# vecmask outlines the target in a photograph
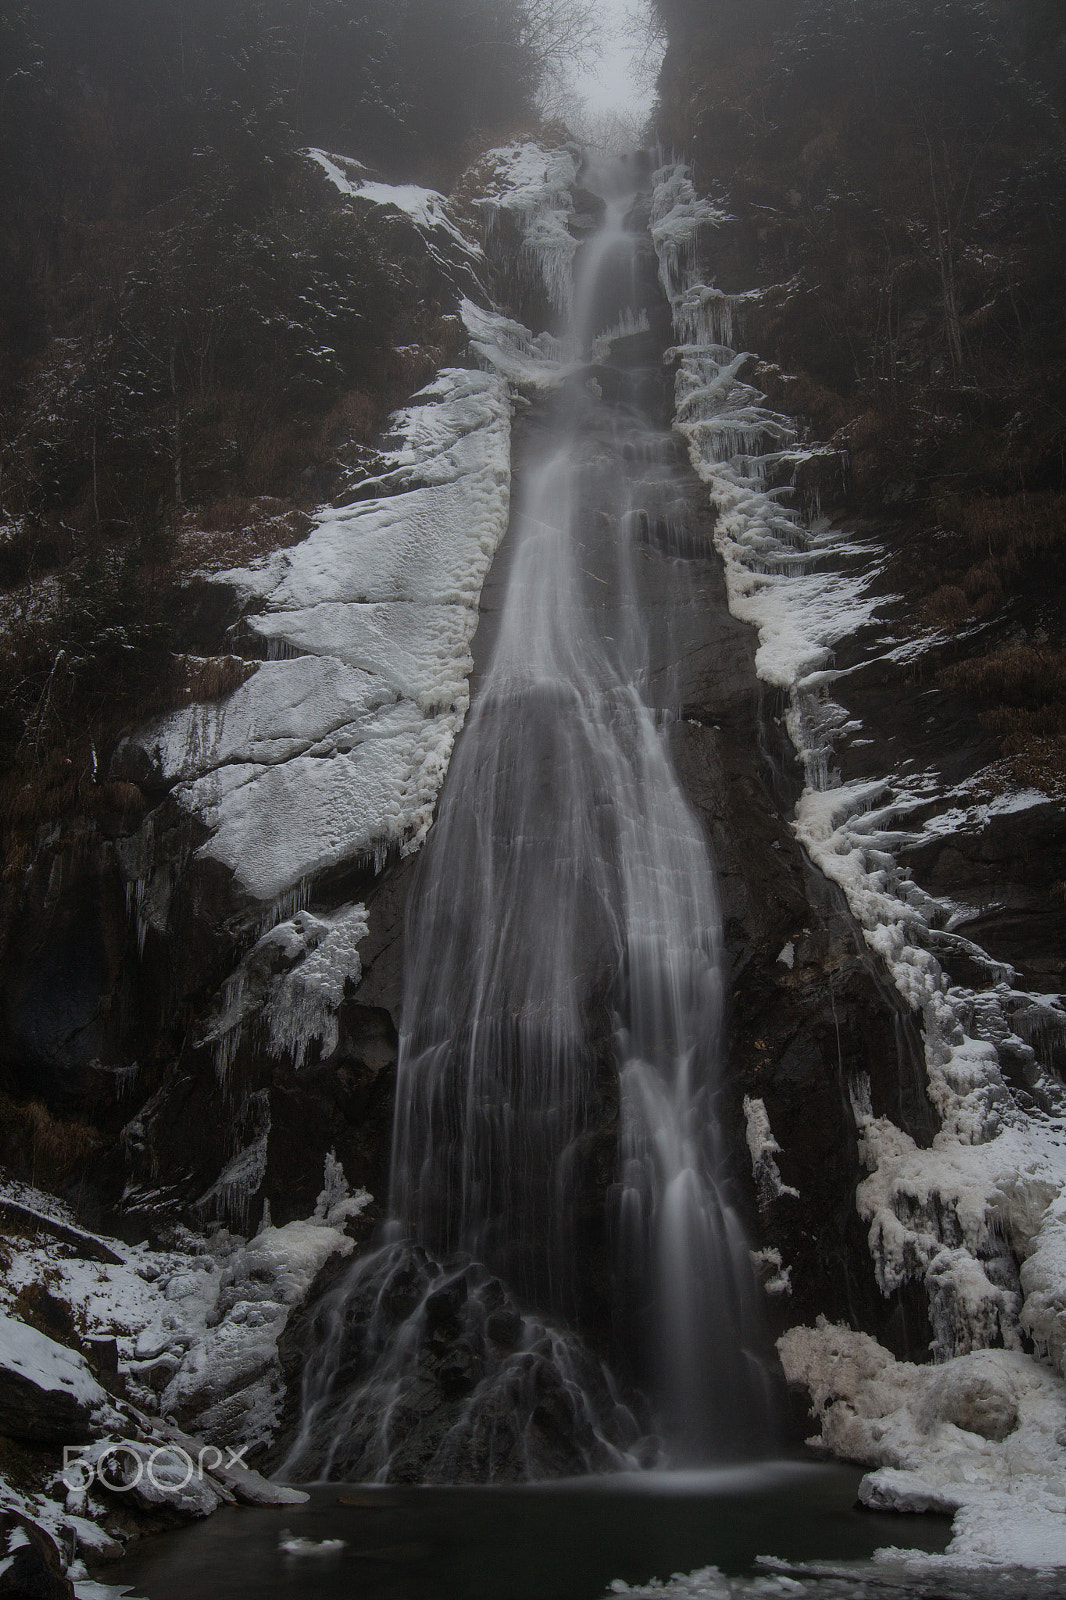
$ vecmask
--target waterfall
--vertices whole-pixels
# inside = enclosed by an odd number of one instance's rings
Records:
[[[765,1451],[773,1434],[758,1341],[757,1293],[744,1232],[731,1202],[716,1108],[722,1052],[723,956],[717,889],[708,843],[682,792],[670,758],[671,689],[663,604],[651,629],[647,590],[684,555],[707,553],[690,521],[672,439],[646,415],[659,354],[645,328],[654,289],[645,236],[630,226],[638,193],[627,162],[598,174],[607,205],[604,224],[578,255],[565,345],[573,360],[544,417],[543,444],[524,473],[512,516],[507,586],[493,646],[458,744],[410,901],[387,1234],[379,1252],[357,1263],[318,1314],[318,1346],[305,1371],[303,1421],[286,1468],[389,1478],[403,1428],[421,1430],[415,1470],[436,1477],[575,1470],[575,1458],[545,1449],[527,1357],[541,1361],[539,1385],[560,1385],[585,1471],[666,1460],[723,1460]],[[664,1443],[650,1447],[604,1364],[564,1324],[588,1328],[602,1347],[610,1323]],[[441,1376],[442,1319],[466,1363],[465,1376]],[[433,1424],[413,1395],[431,1379],[441,1415]]]

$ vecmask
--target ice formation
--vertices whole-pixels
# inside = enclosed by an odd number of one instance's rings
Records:
[[[437,191],[410,184],[392,185],[375,181],[361,163],[349,157],[312,148],[305,153],[320,167],[339,193],[370,206],[391,208],[405,215],[417,229],[432,257],[449,275],[459,263],[477,276],[485,266],[483,253],[479,245],[468,237],[457,220],[447,198]]]
[[[360,903],[331,914],[300,910],[291,918],[278,923],[259,939],[224,985],[219,1010],[204,1033],[204,1042],[214,1044],[219,1080],[224,1081],[249,1021],[265,1024],[267,1046],[275,1057],[287,1056],[298,1069],[303,1065],[312,1040],[319,1039],[323,1056],[328,1056],[337,1046],[336,1014],[349,984],[354,988],[362,973],[357,947],[368,932],[365,907]]]
[[[123,1404],[120,1416],[79,1355],[25,1325],[10,1314],[23,1290],[46,1283],[51,1296],[68,1306],[82,1335],[115,1335],[126,1397],[148,1417],[174,1417],[218,1446],[261,1444],[272,1436],[283,1390],[276,1343],[294,1307],[304,1300],[316,1274],[329,1256],[350,1254],[353,1246],[343,1227],[370,1202],[365,1190],[351,1193],[333,1152],[326,1159],[322,1190],[312,1218],[264,1228],[248,1240],[220,1230],[209,1238],[188,1234],[177,1248],[165,1250],[107,1241],[113,1262],[87,1261],[77,1248],[11,1236],[11,1260],[0,1289],[0,1341],[8,1364],[17,1364],[42,1387],[59,1387],[78,1396],[97,1416],[98,1449],[122,1438],[139,1411]],[[84,1504],[18,1496],[12,1499],[45,1528],[61,1533],[73,1526],[80,1544],[91,1550],[107,1540],[86,1518]],[[33,1191],[28,1198],[44,1217],[64,1223],[67,1215]]]
[[[1066,1432],[1066,1386],[1060,1376],[1018,1351],[983,1349],[925,1367],[897,1361],[870,1336],[820,1321],[815,1328],[794,1328],[779,1344],[787,1378],[808,1388],[820,1430],[815,1442],[836,1455],[873,1468],[860,1485],[860,1499],[872,1509],[937,1510],[955,1513],[951,1543],[943,1560],[958,1565],[1015,1562],[1033,1566],[1066,1564]]]
[[[782,1150],[773,1135],[765,1105],[761,1099],[745,1096],[743,1106],[746,1123],[746,1138],[760,1205],[765,1205],[782,1196],[799,1197],[796,1189],[783,1183],[775,1157]]]
[[[397,493],[321,512],[306,541],[254,567],[217,575],[259,609],[247,618],[248,627],[266,642],[287,644],[295,659],[267,660],[247,682],[217,706],[193,706],[179,711],[139,740],[183,808],[204,819],[213,831],[200,853],[225,864],[249,897],[270,905],[324,869],[396,846],[413,850],[424,837],[468,698],[469,646],[476,625],[481,583],[507,521],[509,494],[509,403],[500,380],[476,371],[445,370],[396,418],[391,477]]]
[[[559,381],[565,370],[564,353],[561,342],[548,333],[535,335],[521,324],[498,313],[487,312],[465,298],[460,311],[476,357],[487,370],[497,372],[519,391],[536,391],[548,389]]]
[[[834,749],[863,730],[833,695],[847,683],[833,668],[832,648],[842,638],[865,640],[868,659],[921,651],[930,638],[897,639],[890,628],[894,597],[872,593],[883,559],[878,547],[806,519],[794,488],[798,467],[815,452],[799,448],[791,423],[767,409],[763,397],[740,377],[748,358],[726,347],[738,304],[697,279],[696,236],[716,215],[695,198],[686,170],[674,165],[657,175],[653,233],[678,335],[676,425],[719,513],[715,539],[725,567],[731,611],[758,629],[757,672],[787,696],[787,729],[804,763],[806,786],[796,811],[796,834],[818,867],[841,887],[870,947],[881,956],[902,997],[922,1019],[930,1098],[942,1122],[929,1150],[871,1110],[868,1084],[852,1084],[852,1101],[868,1176],[857,1191],[881,1288],[887,1292],[914,1277],[928,1288],[936,1358],[961,1358],[997,1342],[1039,1388],[1045,1370],[1017,1350],[1021,1328],[1062,1371],[1066,1355],[1066,1133],[1061,1088],[1037,1057],[1041,1039],[1066,1027],[1061,999],[1016,990],[1013,973],[960,933],[967,909],[926,895],[897,860],[901,847],[935,833],[982,825],[990,810],[1049,804],[1045,796],[1026,792],[979,804],[967,790],[945,792],[934,773],[913,771],[843,785],[833,767]],[[990,986],[976,990],[950,984],[937,957],[942,949],[961,949],[986,972]],[[1017,1102],[1003,1074],[1005,1060],[1022,1073],[1037,1107],[1032,1113]]]
[[[573,290],[572,266],[578,243],[568,226],[574,208],[571,193],[581,163],[578,153],[571,146],[549,150],[528,141],[490,151],[483,160],[482,197],[477,202],[487,221],[490,248],[495,234],[507,218],[520,241],[518,271],[542,286],[552,306],[564,313],[570,310]]]

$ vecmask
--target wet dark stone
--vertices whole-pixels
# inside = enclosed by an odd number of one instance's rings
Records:
[[[486,1332],[489,1338],[503,1349],[510,1350],[516,1348],[522,1329],[522,1317],[515,1308],[501,1308],[490,1313],[486,1320]]]
[[[12,1509],[1,1509],[0,1514],[0,1600],[74,1600],[75,1594],[72,1582],[65,1576],[63,1561],[53,1540],[27,1518]]]
[[[641,1433],[630,1412],[616,1402],[600,1361],[579,1338],[525,1317],[499,1280],[465,1257],[438,1264],[423,1248],[400,1245],[350,1265],[315,1304],[296,1313],[281,1338],[279,1352],[289,1384],[281,1439],[272,1459],[276,1466],[299,1432],[301,1405],[297,1376],[327,1397],[316,1414],[309,1451],[291,1468],[297,1478],[314,1479],[329,1456],[332,1478],[384,1478],[390,1482],[479,1482],[562,1476],[617,1466]],[[339,1358],[326,1391],[317,1386],[313,1362],[305,1368],[307,1354],[335,1340],[340,1323]],[[382,1429],[390,1437],[387,1458],[381,1458]],[[416,1285],[422,1292],[410,1310]]]

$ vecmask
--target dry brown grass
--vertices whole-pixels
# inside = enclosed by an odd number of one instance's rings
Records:
[[[216,570],[247,565],[250,561],[298,543],[305,537],[311,525],[311,517],[307,512],[286,506],[286,501],[264,496],[254,499],[239,497],[215,503],[203,514],[197,511],[188,514],[180,530],[175,576],[201,569]]]
[[[50,1291],[57,1279],[54,1270],[45,1269],[45,1281],[36,1281],[23,1285],[12,1302],[12,1311],[20,1321],[62,1344],[76,1344],[77,1330],[74,1315],[68,1303]]]
[[[205,658],[192,656],[179,657],[178,668],[182,678],[181,693],[184,698],[194,702],[210,702],[219,700],[232,693],[250,678],[257,669],[257,663],[232,655]]]
[[[980,703],[979,719],[997,739],[1003,752],[1003,780],[1022,787],[1033,787],[1055,797],[1066,797],[1066,648],[1016,642],[942,670],[939,681]]]
[[[759,362],[754,369],[753,381],[766,395],[771,408],[802,419],[808,423],[819,438],[832,438],[848,421],[848,407],[841,397],[820,383],[808,373],[790,374],[774,364]]]
[[[953,627],[969,619],[972,614],[972,603],[964,589],[956,584],[946,584],[937,589],[922,602],[922,620],[929,625]]]
[[[1044,554],[1057,545],[1066,544],[1066,494],[1048,491],[1043,493],[1009,495],[1000,497],[982,496],[950,503],[945,509],[947,516],[966,536],[975,549],[986,550],[990,558],[1008,553],[1016,558]]]
[[[20,1106],[5,1098],[0,1109],[0,1123],[3,1133],[3,1153],[5,1164],[31,1184],[51,1192],[80,1175],[103,1147],[102,1136],[94,1129],[81,1121],[57,1118],[43,1103],[33,1101]]]
[[[936,508],[940,525],[954,536],[943,583],[922,601],[923,619],[929,624],[952,627],[989,618],[1035,564],[1066,549],[1066,494],[1050,491],[1030,494],[958,496],[941,499]]]
[[[1014,643],[1002,646],[986,656],[977,656],[944,669],[941,679],[947,686],[981,701],[998,701],[997,714],[1006,709],[1005,705],[1022,709],[1042,707],[1060,699],[1066,699],[1066,649],[1044,645]]]
[[[1018,741],[1020,747],[1007,753],[1014,784],[1023,788],[1031,787],[1061,801],[1066,799],[1066,733],[1053,738],[1037,738]]]
[[[7,774],[0,795],[0,817],[7,829],[33,828],[68,814],[77,806],[81,784],[81,767],[64,746],[48,745],[39,752],[32,746],[27,747],[18,769]],[[12,857],[5,849],[5,867],[10,867]]]

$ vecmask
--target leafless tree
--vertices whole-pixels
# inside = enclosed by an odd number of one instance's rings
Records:
[[[522,11],[524,38],[532,58],[546,80],[550,80],[566,74],[575,67],[586,65],[599,55],[604,28],[602,9],[595,0],[524,0]]]

